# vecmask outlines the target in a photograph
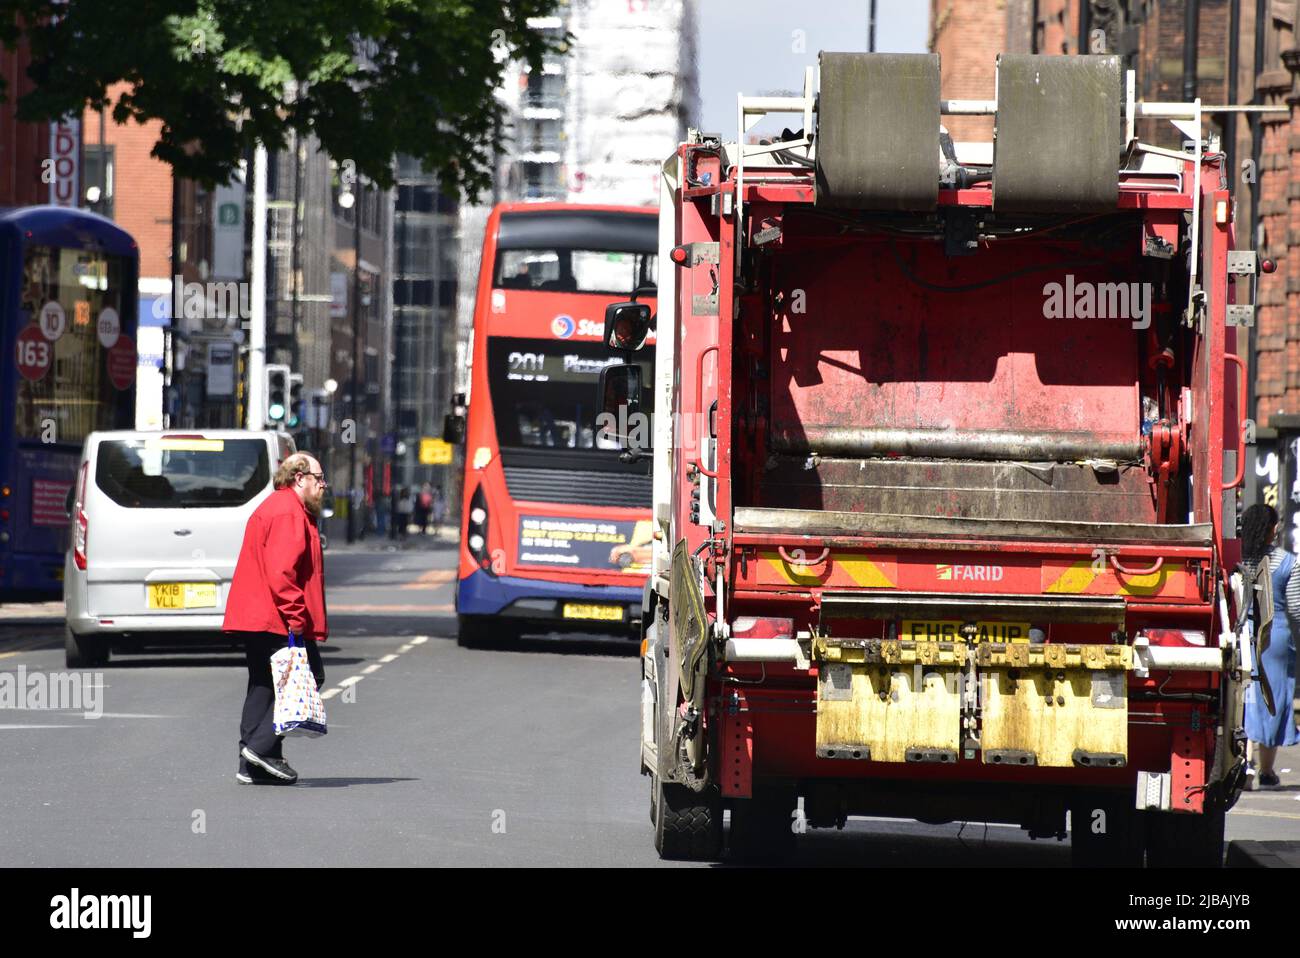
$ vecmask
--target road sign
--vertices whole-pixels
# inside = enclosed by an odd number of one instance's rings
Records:
[[[19,371],[24,378],[31,381],[38,381],[44,378],[51,367],[53,356],[53,345],[46,337],[38,325],[29,325],[19,332],[16,342],[16,360]]]
[[[434,465],[451,464],[453,447],[441,439],[426,437],[420,439],[419,460],[422,465]]]

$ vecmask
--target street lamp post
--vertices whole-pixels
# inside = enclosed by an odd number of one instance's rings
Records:
[[[361,316],[360,287],[361,211],[362,207],[358,197],[353,201],[354,211],[354,260],[352,302],[352,342],[350,401],[350,417],[352,422],[353,434],[349,452],[349,500],[347,540],[350,544],[361,534],[356,517],[358,510],[358,496],[356,492],[358,483],[357,464],[358,426],[359,422],[358,399],[359,379],[358,368],[359,337]]]

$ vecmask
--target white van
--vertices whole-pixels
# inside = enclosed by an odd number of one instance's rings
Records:
[[[273,489],[272,478],[281,461],[295,450],[290,436],[272,431],[194,430],[154,432],[126,431],[93,432],[86,438],[76,483],[70,495],[71,543],[65,559],[66,661],[70,669],[106,663],[111,642],[129,639],[166,639],[178,633],[219,633],[247,519]]]

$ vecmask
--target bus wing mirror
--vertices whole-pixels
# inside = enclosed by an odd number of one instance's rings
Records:
[[[649,304],[630,302],[611,304],[605,308],[605,325],[607,345],[611,348],[636,351],[642,349],[652,327],[652,313]]]
[[[444,419],[443,441],[453,445],[463,444],[466,434],[466,418],[462,415],[448,413]]]

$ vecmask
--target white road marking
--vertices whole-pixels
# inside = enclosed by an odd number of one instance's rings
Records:
[[[362,680],[362,676],[358,675],[353,676],[350,676],[342,680],[338,683],[339,687],[345,687],[353,685]]]
[[[410,651],[414,647],[411,643],[407,643],[398,649],[398,653],[401,654]]]
[[[361,673],[363,675],[369,675],[383,667],[381,664],[376,663],[364,668]]]
[[[386,664],[391,662],[397,659],[398,655],[396,654],[388,654],[380,659],[379,662],[382,664]]]
[[[410,644],[413,645],[420,645],[425,643],[429,640],[429,636],[416,636],[411,639]]]
[[[321,695],[322,699],[328,699],[338,694],[341,690],[337,687],[328,690]]]
[[[39,729],[87,727],[84,725],[57,725],[35,724],[0,724],[0,730]]]

